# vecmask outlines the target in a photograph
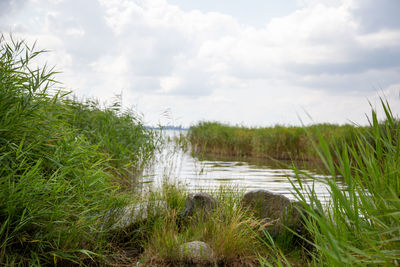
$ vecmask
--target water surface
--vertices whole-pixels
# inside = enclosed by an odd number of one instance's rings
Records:
[[[263,161],[245,161],[242,159],[199,159],[193,156],[190,151],[184,151],[177,146],[175,142],[169,142],[167,146],[157,155],[157,159],[153,167],[147,171],[143,182],[157,187],[161,185],[163,181],[176,182],[184,184],[189,191],[194,192],[202,190],[212,190],[217,189],[221,186],[237,187],[245,191],[256,189],[265,189],[277,193],[283,194],[291,199],[295,199],[293,186],[290,181],[291,180],[295,186],[301,190],[294,170],[290,168],[289,164]],[[299,175],[303,188],[313,187],[319,199],[324,201],[329,199],[329,192],[326,185],[318,180],[331,177],[321,174],[315,169],[301,169],[302,174]],[[166,131],[165,135],[170,138],[182,132],[170,131]]]

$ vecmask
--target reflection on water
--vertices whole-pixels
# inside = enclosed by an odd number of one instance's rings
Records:
[[[247,191],[253,189],[264,189],[285,195],[292,199],[296,199],[292,193],[294,191],[289,179],[299,188],[295,173],[292,169],[285,167],[289,165],[272,162],[247,162],[230,159],[219,160],[215,159],[200,160],[191,156],[191,152],[185,152],[176,146],[174,142],[170,142],[159,154],[153,167],[146,172],[147,175],[144,182],[150,183],[156,187],[160,186],[163,181],[170,180],[185,184],[189,191],[193,192],[202,189],[217,189],[222,185],[234,186]],[[330,195],[326,185],[310,177],[322,178],[327,176],[319,174],[314,170],[308,170],[302,169],[301,180],[304,188],[314,186],[317,195],[321,201]],[[167,136],[174,136],[177,132],[169,131],[165,131]]]

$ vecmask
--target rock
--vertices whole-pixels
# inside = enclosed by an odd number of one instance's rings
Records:
[[[183,211],[182,211],[180,215],[183,219],[187,218],[196,214],[206,215],[210,213],[216,206],[217,203],[215,199],[210,195],[206,193],[192,193],[188,195],[188,196],[185,203],[185,207]]]
[[[180,255],[184,261],[188,262],[197,263],[213,262],[214,253],[212,249],[207,243],[199,241],[193,241],[181,245],[179,249]]]
[[[113,212],[114,218],[115,218],[115,222],[112,226],[113,229],[123,229],[133,224],[141,221],[145,221],[150,216],[156,216],[162,211],[166,210],[168,205],[165,201],[152,201],[148,202],[144,202],[137,204],[133,204],[126,206],[119,210]],[[112,214],[110,211],[108,217]]]
[[[246,193],[241,201],[242,206],[247,208],[251,211],[253,211],[258,218],[263,219],[265,229],[269,232],[272,237],[276,237],[280,233],[284,231],[286,226],[301,235],[305,234],[305,228],[302,222],[302,218],[300,210],[302,209],[301,204],[293,201],[282,195],[270,192],[266,190],[253,190]]]

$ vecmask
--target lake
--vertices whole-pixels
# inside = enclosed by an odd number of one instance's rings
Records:
[[[294,170],[290,168],[290,162],[264,161],[249,160],[229,158],[199,158],[195,156],[190,151],[185,151],[181,148],[173,141],[174,137],[186,131],[174,131],[168,130],[163,132],[164,138],[169,139],[166,143],[166,145],[156,156],[153,166],[145,171],[144,177],[142,181],[146,186],[159,187],[164,181],[182,183],[191,192],[196,192],[202,190],[214,190],[223,186],[234,187],[246,191],[254,189],[264,189],[284,195],[291,199],[295,199],[293,186],[290,181],[298,188],[300,187]],[[303,188],[309,188],[313,187],[319,199],[325,202],[329,199],[329,192],[327,187],[323,180],[331,177],[323,174],[314,167],[305,167],[300,169],[302,174],[299,174]],[[342,188],[345,189],[344,183]]]

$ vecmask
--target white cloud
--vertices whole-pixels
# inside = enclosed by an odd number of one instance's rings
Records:
[[[368,0],[365,6],[361,0],[337,1],[301,1],[299,9],[291,14],[273,19],[263,27],[241,24],[233,17],[219,12],[184,11],[164,0],[86,0],[81,2],[63,1],[38,2],[28,5],[21,13],[19,18],[0,18],[0,29],[6,29],[10,26],[22,36],[30,40],[38,39],[39,45],[53,51],[48,59],[64,71],[61,77],[67,86],[73,88],[77,93],[106,99],[123,90],[127,103],[136,104],[149,122],[157,122],[162,110],[169,110],[186,125],[198,119],[222,120],[228,122],[255,125],[299,123],[297,115],[305,109],[310,111],[316,121],[344,122],[348,119],[362,120],[368,108],[367,100],[375,96],[378,89],[393,91],[400,82],[399,74],[400,68],[400,27],[389,20],[386,27],[371,27],[362,12],[369,13],[374,4]],[[397,7],[388,0],[384,0],[386,7]]]
[[[66,35],[73,37],[82,37],[85,33],[85,31],[81,28],[76,28],[70,27],[72,28],[67,28],[66,31]]]
[[[398,47],[400,43],[400,29],[398,30],[381,30],[376,32],[359,35],[356,38],[362,48],[366,50],[382,49],[389,48],[398,48]]]

